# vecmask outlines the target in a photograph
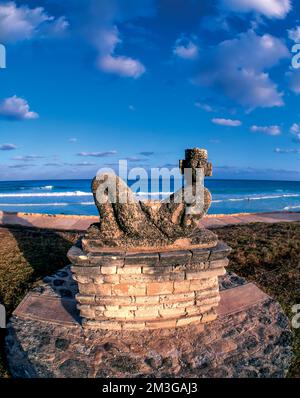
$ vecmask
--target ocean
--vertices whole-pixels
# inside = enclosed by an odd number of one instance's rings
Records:
[[[27,213],[94,215],[98,215],[90,189],[91,180],[50,180],[48,181],[26,181],[0,182],[0,210],[15,212],[29,212]],[[212,206],[209,211],[210,214],[226,214],[246,212],[295,211],[300,211],[300,182],[276,181],[230,180],[207,179],[205,185],[211,191],[213,198]],[[172,191],[172,186],[169,192],[160,191],[149,194],[150,189],[139,193],[141,199],[147,198],[160,199],[167,197]],[[133,184],[132,180],[129,185]]]

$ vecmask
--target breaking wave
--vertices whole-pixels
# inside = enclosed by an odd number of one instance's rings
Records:
[[[26,193],[18,194],[20,193],[8,194],[0,194],[0,198],[6,198],[11,197],[9,198],[17,197],[21,198],[38,197],[70,197],[77,196],[75,197],[86,196],[92,196],[92,193],[79,191],[75,191],[71,192],[61,192],[41,193]]]
[[[300,194],[284,194],[280,195],[276,195],[260,196],[253,197],[233,198],[223,199],[217,200],[213,200],[212,203],[216,203],[233,202],[249,201],[258,200],[265,200],[276,199],[287,198],[300,197]]]
[[[298,209],[300,209],[300,206],[287,206],[282,210],[288,211]]]

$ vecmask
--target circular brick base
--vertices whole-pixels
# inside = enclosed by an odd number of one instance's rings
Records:
[[[77,307],[83,320],[83,326],[90,329],[119,330],[147,330],[182,327],[191,324],[205,323],[213,321],[217,316],[216,310],[220,300],[218,281],[218,277],[226,273],[225,268],[228,264],[227,257],[231,250],[225,243],[219,241],[216,246],[209,248],[196,248],[191,246],[180,250],[165,249],[164,251],[114,252],[107,248],[103,252],[99,249],[87,251],[84,247],[73,246],[68,253],[68,257],[73,264],[71,268],[74,280],[78,283],[79,294],[76,295]]]
[[[19,306],[10,320],[6,342],[7,359],[13,377],[195,377],[282,377],[286,375],[292,357],[291,342],[292,338],[287,319],[278,304],[254,285],[233,274],[220,278],[220,302],[217,319],[208,324],[201,324],[186,326],[175,329],[132,331],[89,330],[81,326],[74,298],[76,287],[70,275],[69,268],[65,268],[54,276],[46,279],[47,283],[30,293]]]

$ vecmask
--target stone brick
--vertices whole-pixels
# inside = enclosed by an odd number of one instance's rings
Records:
[[[147,294],[150,295],[168,294],[172,294],[173,292],[174,284],[177,283],[182,283],[180,282],[166,282],[164,283],[155,282],[151,283],[148,283],[147,286]]]
[[[73,275],[73,279],[78,282],[82,284],[93,283],[93,279],[89,278],[91,277],[86,276],[76,275],[77,274]]]
[[[190,290],[190,281],[185,280],[185,281],[174,282],[174,293],[180,293],[189,292]]]
[[[83,265],[88,266],[89,264],[89,260],[85,253],[79,248],[75,246],[72,246],[70,250],[68,251],[67,255],[68,259],[73,263],[71,264],[79,265]]]
[[[119,309],[119,305],[107,305],[103,306],[104,308],[104,310],[113,311],[118,311]]]
[[[116,274],[111,274],[113,275],[103,275],[103,281],[106,283],[116,284],[120,282],[120,275]]]
[[[100,267],[90,266],[89,267],[83,266],[71,266],[71,272],[76,275],[78,275],[92,277],[100,275]]]
[[[158,296],[136,296],[138,297],[134,297],[134,302],[139,305],[145,305],[154,304],[158,304],[159,302],[160,297]]]
[[[184,281],[185,277],[185,272],[183,271],[179,272],[174,272],[170,274],[169,279],[169,280],[174,281]]]
[[[168,320],[156,321],[150,321],[146,322],[146,328],[150,329],[167,328],[175,328],[176,324],[176,319],[172,320]]]
[[[189,264],[173,267],[173,272],[180,271],[180,270],[187,271],[192,271],[190,270],[196,271],[200,271],[204,270],[209,266],[209,262],[206,263],[202,262],[198,262],[200,263]]]
[[[141,307],[136,303],[133,303],[129,305],[122,305],[118,307],[121,309],[123,309],[127,311],[134,311],[138,309],[139,308]]]
[[[218,278],[216,277],[213,278],[203,279],[190,280],[190,284],[191,282],[190,289],[196,291],[200,291],[204,289],[207,289],[216,285],[217,282],[218,284]]]
[[[150,275],[144,274],[133,274],[131,275],[120,275],[120,282],[123,283],[130,283],[134,284],[144,282],[149,282],[158,280],[155,277],[155,276],[148,274]],[[162,279],[165,280],[167,279]]]
[[[103,305],[95,305],[94,307],[95,311],[103,311],[107,308]]]
[[[104,277],[102,276],[96,276],[98,277],[94,277],[93,280],[95,284],[99,285],[104,283]]]
[[[135,318],[138,319],[149,319],[159,317],[159,306],[141,306],[134,312],[135,314]]]
[[[108,275],[116,274],[117,272],[117,267],[114,265],[104,265],[106,266],[101,266],[101,274]]]
[[[209,264],[209,269],[222,268],[226,268],[228,266],[229,262],[229,260],[227,258],[223,258],[225,259],[210,261]]]
[[[211,249],[211,253],[209,257],[209,261],[217,260],[222,259],[228,256],[230,253],[232,249],[225,243],[223,242],[218,242],[217,246],[215,248]]]
[[[192,256],[191,252],[187,250],[177,250],[179,251],[175,251],[161,252],[159,253],[160,259],[160,265],[163,266],[178,266],[182,265],[189,264]]]
[[[96,285],[94,283],[90,283],[86,284],[78,283],[78,288],[80,293],[84,295],[94,295],[96,292]]]
[[[130,319],[135,317],[134,312],[123,308],[120,308],[116,310],[108,310],[108,309],[104,311],[104,316],[108,318],[125,319],[123,318]]]
[[[79,303],[84,305],[85,304],[94,304],[95,302],[95,295],[90,295],[76,294],[76,299]]]
[[[208,261],[208,259],[210,255],[210,249],[202,249],[198,248],[200,249],[192,249],[192,253],[191,264],[197,264]]]
[[[196,305],[200,305],[201,306],[205,305],[218,304],[220,300],[220,296],[218,295],[213,297],[209,297],[203,298],[205,297],[196,300]]]
[[[88,254],[88,257],[91,264],[96,264],[100,266],[108,266],[112,265],[115,266],[120,267],[124,266],[124,261],[125,253],[123,252],[118,252],[114,253],[110,252],[103,252],[101,253],[93,252]]]
[[[198,299],[198,300],[203,298],[210,297],[218,296],[219,298],[219,287],[217,283],[210,288],[202,290],[196,291],[196,299]]]
[[[99,285],[95,285],[95,288],[96,294],[106,296],[110,296],[112,293],[112,285],[107,283],[108,284],[104,283],[106,284]]]
[[[122,327],[121,323],[106,320],[102,321],[84,320],[83,325],[88,328],[91,329],[98,330],[96,329],[115,330],[121,330],[122,328]]]
[[[148,266],[154,266],[158,265],[159,257],[158,253],[126,253],[125,260],[125,266],[127,265]]]
[[[146,295],[146,284],[141,283],[139,284],[134,285],[129,283],[119,283],[121,284],[113,285],[112,289],[112,293],[115,295],[125,296],[127,295],[138,296],[142,296]]]
[[[165,318],[174,318],[180,316],[184,316],[186,313],[185,308],[162,308],[164,309],[160,309],[159,312],[160,315]]]
[[[143,266],[142,269],[142,273],[145,274],[163,275],[172,272],[172,266],[164,266],[166,267],[160,266],[154,266],[156,267],[150,266]]]
[[[125,330],[141,330],[145,329],[146,323],[144,322],[124,322],[122,325],[122,329]]]
[[[117,271],[118,274],[123,275],[141,274],[142,272],[142,267],[140,266],[132,267],[128,267],[124,266],[123,268],[118,268]]]
[[[200,315],[198,316],[194,316],[183,318],[178,319],[176,322],[176,326],[179,327],[184,326],[195,323],[200,323],[202,318],[202,316]]]
[[[215,310],[213,310],[207,313],[203,314],[201,321],[203,323],[207,323],[212,321],[216,319],[217,318],[217,314]]]
[[[195,305],[194,299],[189,301],[182,301],[171,303],[167,303],[163,304],[163,306],[165,309],[180,308],[184,308]]]
[[[220,276],[225,274],[226,272],[225,268],[214,268],[216,269],[203,271],[198,272],[194,272],[190,271],[186,272],[186,279],[189,280],[202,279],[206,279]]]
[[[190,315],[198,315],[203,314],[210,311],[215,306],[213,305],[200,305],[198,306],[194,306],[188,307],[186,308],[186,312]]]
[[[96,297],[95,300],[96,303],[102,305],[128,305],[132,303],[132,297],[128,296],[104,296],[102,297]]]
[[[94,318],[95,316],[95,312],[94,307],[88,306],[90,305],[85,305],[77,304],[77,307],[80,312],[80,315],[83,317],[90,318]]]
[[[194,300],[195,296],[195,293],[193,292],[186,292],[184,293],[177,293],[169,295],[161,295],[159,298],[160,303],[176,303],[185,302],[189,300]]]

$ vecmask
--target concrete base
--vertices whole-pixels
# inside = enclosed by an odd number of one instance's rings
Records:
[[[292,336],[288,326],[288,321],[278,303],[273,300],[254,285],[233,274],[226,275],[220,279],[221,300],[218,309],[218,318],[209,324],[193,325],[177,329],[149,330],[140,332],[124,331],[87,330],[82,328],[74,297],[78,289],[71,277],[68,266],[54,276],[47,278],[44,284],[27,295],[16,310],[10,320],[6,342],[7,359],[13,377],[29,378],[34,377],[197,377],[284,377],[288,370],[292,356],[291,344]]]

